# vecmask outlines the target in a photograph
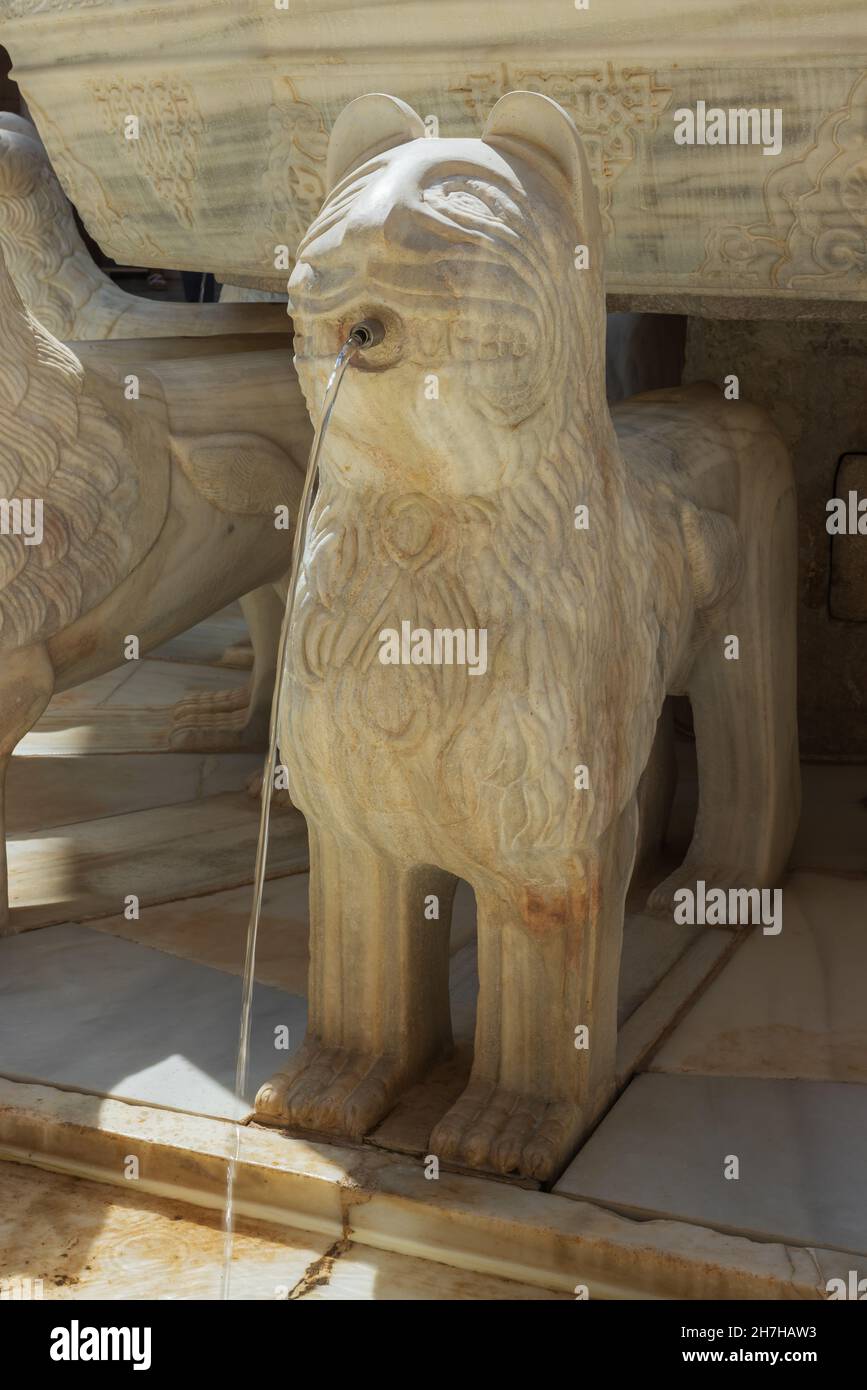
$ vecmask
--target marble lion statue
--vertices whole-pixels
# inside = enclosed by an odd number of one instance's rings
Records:
[[[374,94],[353,102],[336,121],[328,153],[328,199],[300,246],[291,284],[297,369],[312,417],[318,413],[334,355],[357,319],[378,319],[385,337],[350,366],[332,422],[302,565],[283,690],[281,752],[311,835],[309,1034],[298,1056],[260,1090],[256,1113],[264,1122],[357,1138],[370,1130],[449,1047],[448,944],[451,900],[458,878],[472,885],[477,902],[479,981],[473,1067],[466,1091],[437,1123],[428,1142],[440,1161],[547,1182],[556,1176],[614,1093],[618,977],[626,891],[637,843],[637,791],[667,694],[688,693],[694,711],[701,803],[687,861],[653,896],[658,908],[682,885],[770,885],[784,869],[799,809],[795,697],[795,496],[787,451],[766,415],[708,385],[649,393],[608,412],[604,379],[605,310],[601,229],[595,193],[576,126],[553,100],[516,91],[497,102],[479,139],[427,138],[421,118],[398,99]],[[729,635],[739,636],[739,660],[725,658]]]
[[[72,211],[35,126],[27,118],[0,111],[0,246],[8,273],[24,304],[42,326],[64,342],[275,333],[286,335],[291,326],[281,305],[252,302],[270,297],[259,292],[224,285],[219,305],[158,302],[123,291],[97,266],[80,235]],[[240,602],[252,639],[252,649],[233,652],[235,662],[252,668],[249,683],[232,690],[186,697],[175,708],[171,746],[180,749],[215,751],[266,746],[283,602],[270,584],[241,597]]]
[[[6,769],[16,745],[40,717],[52,695],[123,664],[128,636],[137,638],[139,656],[255,588],[282,583],[291,560],[292,531],[277,524],[283,508],[294,522],[311,435],[306,410],[282,338],[222,336],[63,344],[41,326],[24,305],[0,252],[0,787],[0,932],[9,926],[3,797]],[[138,399],[127,395],[131,376],[138,380]]]

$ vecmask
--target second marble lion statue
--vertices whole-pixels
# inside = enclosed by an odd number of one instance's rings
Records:
[[[336,120],[329,151],[329,197],[301,246],[291,284],[298,372],[311,414],[317,415],[334,356],[356,319],[380,319],[386,335],[348,370],[327,443],[289,641],[281,751],[311,833],[311,951],[308,1037],[299,1055],[259,1093],[257,1112],[265,1121],[358,1138],[370,1130],[449,1045],[449,910],[457,878],[473,886],[478,908],[479,989],[473,1070],[466,1090],[433,1129],[429,1152],[448,1162],[546,1181],[554,1177],[615,1091],[618,979],[625,898],[637,842],[636,792],[667,694],[688,693],[695,716],[701,804],[687,861],[653,896],[659,911],[679,886],[770,886],[783,870],[799,810],[795,699],[795,503],[791,468],[780,437],[762,412],[707,385],[647,394],[609,413],[604,384],[605,303],[598,204],[577,130],[564,110],[544,96],[516,91],[497,102],[480,139],[428,139],[418,114],[386,95],[359,98]]]

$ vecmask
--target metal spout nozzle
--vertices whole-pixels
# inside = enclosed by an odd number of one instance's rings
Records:
[[[364,319],[353,326],[349,334],[349,340],[355,343],[356,347],[362,350],[375,346],[382,342],[385,335],[384,326],[377,319]]]

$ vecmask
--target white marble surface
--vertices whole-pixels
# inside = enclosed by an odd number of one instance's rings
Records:
[[[696,941],[705,936],[717,937],[718,933],[702,927],[683,926],[645,913],[627,913],[625,918],[619,984],[618,1007],[618,1024],[621,1028],[672,967]]]
[[[233,1100],[234,1074],[240,1020],[241,982],[237,976],[69,923],[0,941],[0,1073],[7,1077],[34,1080],[200,1114],[224,1117],[248,1111]],[[293,1049],[301,1043],[307,1018],[304,998],[260,984],[255,989],[249,1095],[287,1054],[274,1048],[275,1026],[287,1025]]]
[[[742,1076],[803,1078],[867,1082],[867,1010],[864,993],[867,976],[867,879],[798,873],[791,875],[783,888],[783,929],[777,937],[753,933],[669,1037],[649,1064],[652,1071]]]
[[[119,915],[99,919],[88,927],[65,923],[0,941],[0,1074],[205,1114],[232,1114],[231,1092],[240,1003],[240,975],[251,890],[249,886],[144,908],[137,922]],[[267,882],[258,950],[251,1090],[289,1054],[273,1051],[273,1025],[286,1022],[291,1032],[290,1054],[301,1044],[306,1016],[307,919],[307,874],[297,874]],[[452,937],[451,1000],[455,1040],[472,1043],[476,997],[474,902],[464,885],[457,898]],[[649,991],[670,953],[670,941],[660,956],[653,953],[653,923],[639,923],[627,933],[625,973],[630,982],[623,1006],[631,1011],[640,995]]]
[[[7,834],[37,833],[42,829],[180,803],[231,791],[244,791],[249,779],[262,768],[263,757],[259,754],[232,753],[222,754],[169,752],[144,755],[134,753],[60,755],[49,757],[13,756],[7,776]]]
[[[635,1079],[553,1189],[563,1196],[594,1201],[636,1218],[670,1217],[756,1238],[867,1252],[867,1207],[864,1202],[864,1174],[867,1169],[867,1086],[823,1082],[692,1076],[646,1075]],[[738,1179],[723,1176],[728,1155],[739,1159]]]
[[[76,919],[104,916],[123,909],[126,897],[134,893],[142,904],[169,901],[251,882],[259,827],[259,802],[243,790],[204,797],[193,801],[118,814],[103,814],[97,818],[10,837],[7,846],[10,875],[11,931],[16,932]],[[272,875],[308,867],[306,826],[300,814],[288,809],[273,815],[267,872]]]

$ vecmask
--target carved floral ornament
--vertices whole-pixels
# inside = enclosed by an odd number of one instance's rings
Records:
[[[170,208],[180,223],[191,229],[195,226],[194,202],[199,146],[206,125],[188,84],[168,79],[142,79],[131,81],[119,78],[108,81],[91,81],[88,86],[100,108],[106,130],[123,138],[125,120],[131,115],[138,116],[140,124],[138,138],[123,141],[162,204]]]
[[[813,144],[795,158],[771,171],[763,188],[766,222],[713,228],[707,235],[704,262],[687,278],[746,289],[808,290],[820,280],[824,290],[847,289],[864,278],[867,259],[867,73],[856,81],[844,105],[821,121]],[[475,129],[502,94],[514,88],[539,91],[565,106],[581,133],[597,190],[606,234],[614,234],[612,207],[614,183],[638,155],[640,136],[654,133],[674,94],[650,69],[616,67],[610,63],[580,73],[508,67],[472,74],[449,91],[461,97]],[[280,196],[274,203],[289,237],[300,234],[325,197],[323,179],[328,123],[319,108],[300,99],[293,83],[285,78],[269,114],[272,135],[268,161]]]
[[[476,130],[501,96],[513,89],[536,91],[554,99],[570,114],[579,131],[597,190],[605,235],[611,235],[614,229],[610,211],[613,184],[636,157],[639,134],[653,132],[673,95],[672,89],[659,83],[655,73],[641,68],[620,68],[610,63],[583,72],[556,72],[503,66],[502,71],[475,74],[450,91],[462,94]]]
[[[845,105],[826,117],[819,126],[814,143],[796,158],[772,170],[764,183],[765,223],[737,224],[713,229],[706,238],[706,257],[696,274],[704,280],[750,288],[757,286],[793,291],[809,290],[820,280],[823,290],[847,290],[867,283],[867,72],[854,83]]]
[[[322,204],[326,193],[324,178],[328,138],[328,130],[323,113],[310,103],[300,99],[294,84],[288,77],[274,84],[272,103],[268,112],[269,133],[268,164],[273,203],[272,230],[280,240],[285,239],[293,250]]]
[[[466,124],[475,131],[501,95],[515,88],[538,91],[558,101],[571,114],[584,138],[584,145],[599,194],[606,234],[613,231],[610,209],[612,185],[636,156],[639,134],[653,131],[674,93],[646,69],[618,69],[609,64],[584,72],[570,73],[520,69],[474,74],[448,91],[462,98],[470,119]],[[330,122],[319,108],[300,97],[295,83],[285,76],[275,86],[269,113],[268,167],[274,192],[274,233],[298,241],[325,198],[324,172]]]
[[[158,265],[162,257],[162,249],[150,234],[135,217],[119,209],[110,199],[99,173],[70,147],[68,135],[31,96],[29,103],[30,112],[51,153],[51,164],[67,195],[73,200],[90,232],[100,244],[114,249],[116,255],[122,248],[134,258],[140,256]]]
[[[867,264],[867,74],[860,75],[842,106],[821,120],[812,143],[785,163],[777,158],[763,185],[764,220],[711,226],[691,268],[674,268],[667,278],[689,284],[749,292],[851,294],[863,286]],[[660,74],[646,68],[603,63],[579,72],[501,64],[467,75],[447,89],[457,134],[477,129],[500,96],[510,89],[535,90],[553,98],[569,112],[580,132],[599,197],[605,235],[614,236],[614,187],[621,175],[641,158],[642,140],[654,136],[675,95]],[[199,185],[207,168],[206,126],[191,84],[172,77],[129,79],[118,77],[88,83],[105,128],[122,139],[124,118],[133,113],[141,118],[140,139],[123,141],[123,155],[152,189],[161,206],[187,231],[196,227]],[[269,193],[260,225],[252,230],[251,259],[269,269],[274,245],[285,242],[291,253],[323,202],[326,148],[331,121],[331,106],[305,100],[296,78],[273,77],[265,117],[261,178]],[[117,252],[159,259],[165,254],[154,244],[153,231],[116,203],[97,170],[86,165],[52,122],[49,143],[57,171],[80,206],[92,231]],[[637,286],[646,278],[638,265],[627,278]],[[47,137],[50,125],[44,113],[37,117]],[[46,0],[46,5],[62,7],[62,0]]]

